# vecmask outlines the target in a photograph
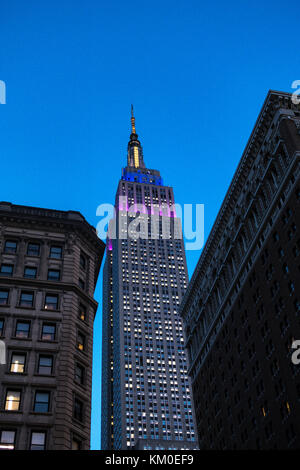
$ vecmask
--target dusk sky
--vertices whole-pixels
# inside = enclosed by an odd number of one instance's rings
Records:
[[[1,1],[0,56],[0,79],[6,83],[7,103],[0,106],[2,179],[0,200],[27,205],[64,210],[79,210],[94,227],[100,219],[96,217],[97,206],[103,203],[113,203],[122,166],[126,166],[126,153],[130,130],[130,105],[134,103],[137,133],[143,146],[145,163],[148,167],[160,170],[165,184],[174,187],[176,203],[205,204],[205,239],[211,228],[269,88],[293,93],[292,83],[300,78],[299,31],[299,4],[279,1],[242,1],[216,2],[155,0],[147,1],[50,1]],[[100,449],[101,383],[101,356],[102,270],[95,295],[99,305],[95,325],[92,434],[92,449]],[[191,276],[201,251],[187,251],[188,270]]]

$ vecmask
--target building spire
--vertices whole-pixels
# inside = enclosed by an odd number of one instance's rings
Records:
[[[135,119],[134,114],[133,105],[131,105],[131,132],[130,139],[128,145],[128,166],[130,167],[141,168],[145,168],[145,164],[144,164],[142,147],[137,135],[135,125]]]
[[[135,120],[133,106],[131,103],[131,122],[132,134],[136,134],[135,124]]]

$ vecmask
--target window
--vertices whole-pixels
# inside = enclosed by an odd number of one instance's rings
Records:
[[[46,433],[44,432],[33,432],[31,433],[30,450],[43,450],[45,449]]]
[[[4,328],[4,319],[1,319],[0,317],[0,337],[3,336]]]
[[[83,290],[85,290],[85,282],[83,280],[79,278],[79,287]]]
[[[80,450],[82,448],[82,444],[80,440],[80,439],[73,437],[72,442],[72,450]]]
[[[33,292],[22,291],[21,294],[20,298],[20,302],[19,304],[20,306],[31,307],[33,306],[33,299],[34,295]]]
[[[46,294],[45,301],[45,303],[44,308],[50,310],[57,310],[58,308],[58,295],[50,294]]]
[[[79,304],[79,318],[83,321],[87,320],[86,319],[86,308],[83,304]]]
[[[49,402],[50,396],[49,392],[36,392],[35,396],[34,407],[34,411],[36,412],[45,413],[49,411]]]
[[[77,363],[76,362],[75,369],[75,381],[78,383],[82,385],[84,382],[84,367]]]
[[[45,341],[55,341],[56,327],[54,324],[50,324],[44,323],[42,326],[42,334],[41,339]]]
[[[11,357],[10,370],[10,372],[15,373],[24,373],[26,356],[27,355],[23,354],[13,353]]]
[[[80,351],[84,351],[85,347],[85,338],[83,334],[79,332],[78,333],[77,342],[77,346]]]
[[[3,430],[1,431],[0,432],[0,450],[14,450],[15,446],[15,435],[16,435],[15,431],[7,430]]]
[[[56,246],[51,246],[50,251],[50,258],[54,258],[58,259],[62,258],[62,247]]]
[[[60,272],[59,270],[55,270],[49,269],[48,272],[48,280],[51,280],[56,281],[60,280]]]
[[[29,337],[30,327],[30,322],[26,321],[17,321],[16,330],[15,336],[18,338],[27,338]]]
[[[75,397],[74,408],[74,418],[82,422],[83,420],[83,405],[82,401],[76,398]]]
[[[37,272],[37,268],[35,267],[25,267],[24,273],[24,277],[27,278],[33,279],[36,278]]]
[[[51,375],[52,373],[53,362],[53,358],[50,356],[41,356],[39,357],[38,372],[40,374],[47,375]]]
[[[39,256],[40,252],[40,244],[36,243],[28,243],[27,251],[27,255],[34,256]]]
[[[5,245],[4,252],[7,253],[13,254],[16,253],[17,249],[17,242],[15,241],[7,240],[5,243]]]
[[[5,410],[10,411],[18,411],[20,408],[21,393],[20,391],[12,390],[8,390],[6,394],[5,405]]]
[[[84,271],[86,268],[86,259],[84,255],[82,254],[80,254],[80,266]]]
[[[8,304],[9,291],[7,290],[0,290],[0,304]]]
[[[1,276],[12,276],[13,272],[13,265],[6,264],[2,264],[1,266],[0,273]]]

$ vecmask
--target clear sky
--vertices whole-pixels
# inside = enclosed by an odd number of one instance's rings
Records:
[[[99,204],[113,202],[122,166],[126,165],[126,152],[130,129],[130,104],[134,103],[137,131],[143,146],[146,165],[161,171],[165,183],[174,187],[176,203],[205,203],[205,233],[207,237],[247,141],[268,90],[292,91],[291,83],[300,78],[299,29],[299,4],[295,2],[245,0],[204,2],[189,0],[132,1],[74,0],[13,0],[0,3],[0,79],[7,83],[7,105],[0,105],[1,139],[1,186],[0,199],[14,203],[66,210],[79,210],[91,224],[97,225],[96,209]],[[95,323],[95,340],[92,429],[92,449],[100,448],[101,338],[102,274],[95,295],[100,305]],[[187,257],[190,276],[201,252],[188,251]]]

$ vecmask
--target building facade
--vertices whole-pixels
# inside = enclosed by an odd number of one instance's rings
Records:
[[[6,349],[6,364],[0,364],[0,449],[45,449],[56,450],[89,449],[91,406],[93,327],[97,304],[93,296],[105,245],[97,236],[95,229],[89,225],[79,212],[70,211],[66,212],[22,206],[0,202],[0,338]]]
[[[300,145],[300,105],[294,104],[290,94],[270,91],[266,99],[195,270],[180,308],[185,327],[195,407],[200,449],[283,449],[300,448],[300,365],[294,365],[291,359],[293,341],[300,338],[300,219],[300,174],[299,167]]]
[[[129,142],[127,167],[123,169],[116,196],[116,215],[110,226],[111,231],[107,245],[103,284],[103,345],[102,410],[102,449],[189,449],[198,447],[194,424],[194,415],[186,355],[184,349],[184,335],[178,308],[188,281],[184,247],[180,234],[179,220],[175,217],[173,189],[164,185],[159,172],[145,168],[142,148],[135,130],[135,121],[132,114],[132,131]],[[139,224],[139,234],[134,233]]]

